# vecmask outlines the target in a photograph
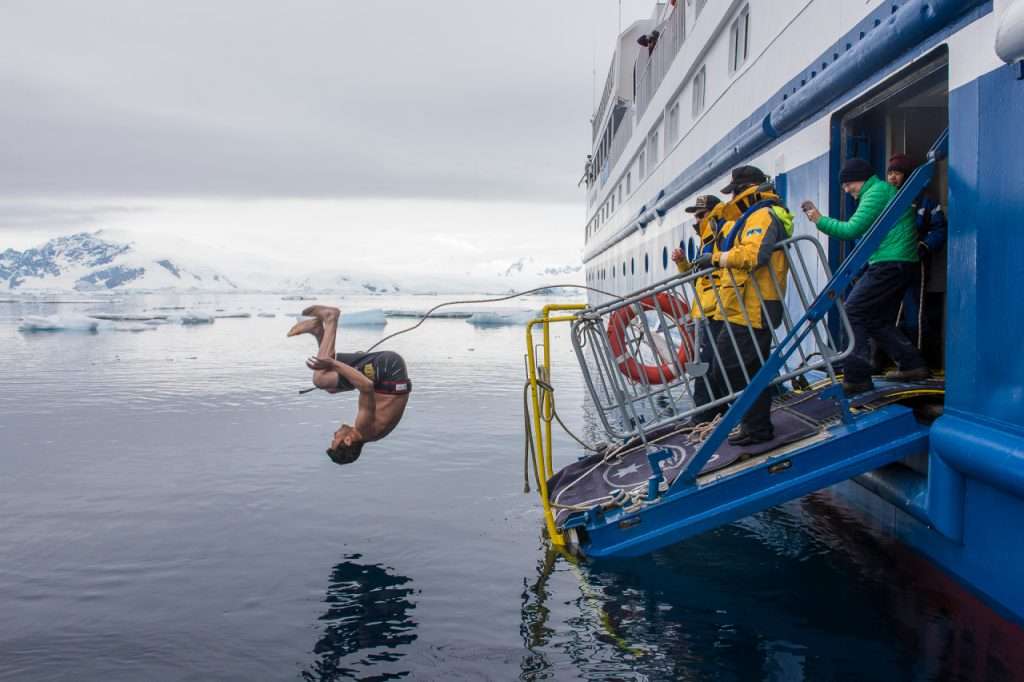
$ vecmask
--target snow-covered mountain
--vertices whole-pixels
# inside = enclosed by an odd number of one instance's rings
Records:
[[[218,291],[249,290],[310,292],[330,291],[345,294],[505,292],[568,284],[583,284],[582,266],[541,263],[528,256],[509,261],[490,261],[477,263],[462,271],[397,272],[393,275],[360,272],[347,267],[329,271],[296,272],[294,264],[266,260],[259,262],[194,244],[163,240],[164,246],[156,247],[141,235],[128,235],[100,231],[53,238],[40,246],[21,251],[9,249],[0,253],[0,291],[64,290],[91,291],[109,290],[120,291],[185,290]],[[199,257],[214,259],[213,264],[198,261]]]
[[[97,233],[81,233],[52,239],[41,246],[21,251],[8,249],[0,253],[0,289],[15,290],[53,289],[60,290],[94,291],[107,289],[134,290],[195,289],[219,291],[230,291],[238,288],[231,278],[213,268],[184,262],[177,258],[155,256],[139,252],[133,243],[118,243],[104,239]]]

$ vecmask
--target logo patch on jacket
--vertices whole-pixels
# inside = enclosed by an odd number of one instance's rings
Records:
[[[364,375],[368,378],[372,380],[375,378],[375,370],[373,364],[368,363],[363,366],[362,371]]]
[[[762,234],[764,229],[760,228],[754,228],[745,232],[745,236],[752,236],[758,234]]]

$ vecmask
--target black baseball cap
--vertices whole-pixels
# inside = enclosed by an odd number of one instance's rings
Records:
[[[732,181],[720,191],[725,194],[734,194],[738,188],[750,185],[760,185],[768,181],[767,177],[758,167],[746,165],[740,166],[732,170]]]
[[[717,196],[713,195],[698,195],[695,200],[694,205],[685,208],[685,211],[689,213],[695,213],[703,211],[708,211],[712,209],[721,202]]]

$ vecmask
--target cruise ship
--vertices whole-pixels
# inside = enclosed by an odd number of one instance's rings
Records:
[[[653,287],[676,274],[669,255],[677,247],[692,255],[700,249],[691,214],[684,211],[701,194],[721,194],[733,168],[750,164],[763,170],[795,216],[794,237],[818,240],[824,259],[808,277],[820,285],[855,251],[855,245],[821,235],[798,208],[807,199],[832,216],[849,216],[855,205],[841,194],[838,174],[847,158],[867,158],[884,179],[888,158],[898,152],[918,161],[934,160],[929,184],[949,217],[946,251],[931,257],[926,285],[932,318],[925,344],[932,371],[944,380],[944,404],[922,433],[923,451],[859,473],[850,469],[829,479],[828,496],[855,511],[877,533],[910,548],[967,592],[1013,622],[1024,623],[1024,399],[1024,318],[1020,294],[1024,272],[1024,133],[1024,0],[676,0],[655,4],[649,16],[622,29],[591,122],[593,144],[586,173],[585,271],[590,293],[590,308]],[[577,524],[596,543],[602,510],[597,507]],[[654,547],[617,540],[607,546],[627,555]],[[653,510],[643,524],[679,527],[676,517],[659,516]],[[624,513],[613,518],[620,534],[641,521]],[[767,467],[770,474],[791,466],[788,459]]]

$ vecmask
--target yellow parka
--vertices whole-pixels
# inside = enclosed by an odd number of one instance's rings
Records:
[[[716,319],[717,301],[713,288],[712,279],[716,284],[720,273],[716,270],[709,275],[699,278],[694,283],[696,294],[695,300],[691,307],[691,318],[700,319],[706,316],[712,319]],[[712,253],[719,233],[719,226],[725,222],[723,215],[724,203],[718,203],[698,222],[698,233],[701,245],[700,254]]]
[[[769,184],[744,190],[723,207],[723,216],[727,221],[722,228],[711,261],[720,268],[716,271],[723,310],[717,311],[713,318],[744,326],[748,324],[757,329],[777,326],[781,320],[788,275],[788,265],[783,253],[774,249],[776,244],[792,236],[793,218]],[[769,318],[767,326],[760,298],[765,301]],[[762,204],[743,219],[744,215],[758,203]],[[741,221],[740,231],[735,236],[731,235]]]

